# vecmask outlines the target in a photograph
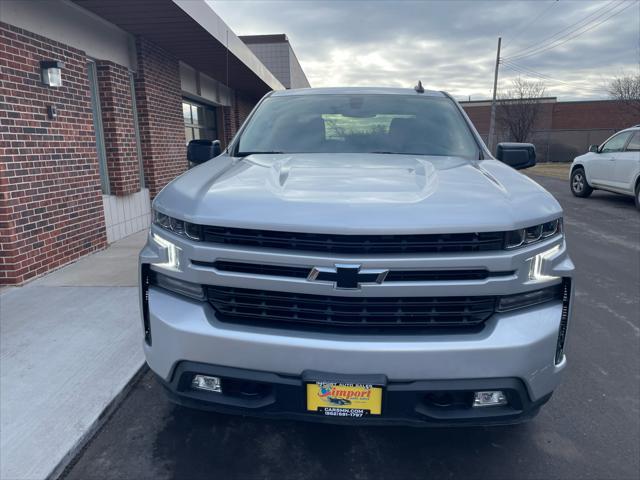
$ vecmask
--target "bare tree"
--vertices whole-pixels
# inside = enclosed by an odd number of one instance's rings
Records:
[[[502,129],[508,132],[510,139],[516,142],[526,142],[529,138],[541,110],[541,99],[544,95],[545,87],[542,82],[527,81],[519,77],[512,81],[512,88],[507,91],[500,94],[498,100],[496,114],[498,123]]]
[[[628,112],[640,119],[640,74],[630,74],[626,75],[623,75],[613,78],[608,85],[607,89],[611,98],[620,102]]]

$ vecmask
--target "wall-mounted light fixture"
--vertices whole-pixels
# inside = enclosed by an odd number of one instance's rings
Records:
[[[61,70],[64,66],[64,62],[53,60],[44,60],[40,62],[42,79],[42,84],[52,87],[58,87],[62,86]]]

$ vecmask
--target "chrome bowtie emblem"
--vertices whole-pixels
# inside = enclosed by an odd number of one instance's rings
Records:
[[[385,269],[362,269],[360,265],[355,264],[336,264],[335,267],[313,267],[306,280],[313,281],[318,281],[333,282],[336,289],[359,289],[362,284],[382,284],[389,271]]]

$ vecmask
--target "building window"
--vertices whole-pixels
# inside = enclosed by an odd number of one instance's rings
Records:
[[[95,62],[90,60],[87,65],[89,85],[90,90],[93,122],[96,139],[96,146],[99,164],[99,168],[102,191],[105,195],[110,193],[110,188],[107,164],[101,111],[96,66]]]
[[[214,140],[218,139],[218,133],[216,117],[216,108],[207,105],[196,103],[190,100],[183,99],[183,114],[185,125],[185,134],[187,143],[194,139],[201,139]]]

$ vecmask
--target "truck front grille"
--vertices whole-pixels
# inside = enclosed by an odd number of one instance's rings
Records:
[[[385,282],[458,281],[477,280],[514,275],[516,271],[499,271],[493,272],[486,269],[419,270],[397,270],[391,269],[385,278]],[[248,263],[219,260],[211,262],[192,260],[191,264],[200,267],[214,268],[219,271],[237,273],[244,273],[253,275],[272,276],[295,278],[308,278],[313,266],[292,266]]]
[[[207,299],[216,312],[216,316],[222,321],[237,323],[249,323],[268,326],[279,324],[291,326],[352,327],[392,329],[406,327],[469,327],[482,325],[495,311],[496,296],[442,297],[371,297],[365,298],[315,295],[243,289],[217,286],[207,286]]]
[[[504,232],[457,233],[449,234],[374,235],[343,235],[273,231],[223,227],[217,226],[203,226],[204,241],[232,245],[304,251],[361,254],[394,253],[443,253],[497,251],[504,248]]]

